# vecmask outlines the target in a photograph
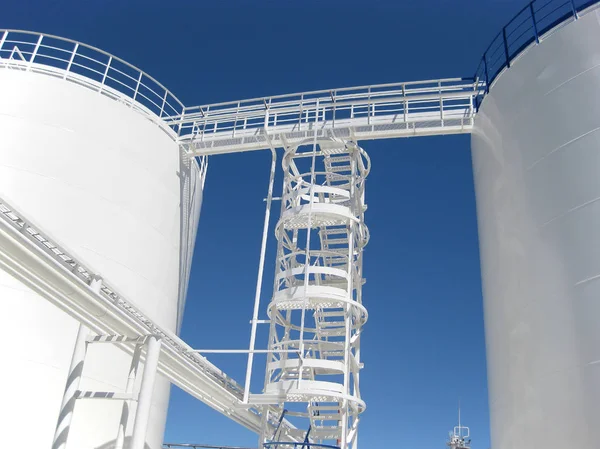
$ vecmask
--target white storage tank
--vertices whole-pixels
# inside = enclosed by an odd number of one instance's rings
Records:
[[[38,35],[0,32],[0,135],[0,195],[77,258],[98,273],[161,326],[176,332],[181,319],[202,192],[202,175],[197,163],[182,163],[175,133],[158,117],[176,113],[181,104],[154,80],[114,57],[76,43]],[[2,446],[9,447],[51,448],[77,331],[79,323],[0,270],[0,339],[3,343],[3,367],[0,372]],[[76,406],[67,447],[74,449],[110,448],[114,445],[122,406],[122,401],[80,400]],[[130,358],[111,344],[90,345],[81,384],[83,390],[124,391]],[[156,383],[146,445],[150,449],[161,448],[169,395],[169,382],[159,376]]]
[[[476,117],[472,144],[482,268],[491,424],[492,449],[563,448],[597,449],[600,441],[600,273],[600,11],[592,8],[581,13],[578,20],[569,19],[522,53],[495,80]]]

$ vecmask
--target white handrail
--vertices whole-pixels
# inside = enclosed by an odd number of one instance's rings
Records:
[[[316,126],[319,137],[337,137],[364,140],[419,135],[448,134],[471,131],[475,114],[474,101],[482,83],[473,79],[451,78],[446,79],[375,85],[307,92],[185,108],[181,116],[167,119],[168,124],[179,127],[179,142],[186,143],[193,155],[207,155],[243,151],[266,149],[272,146],[296,145],[313,135]]]
[[[0,67],[23,68],[33,72],[51,74],[93,89],[126,102],[139,111],[149,116],[163,126],[167,126],[162,119],[174,116],[180,116],[185,109],[183,104],[179,99],[157,80],[126,61],[90,45],[52,35],[19,30],[0,29]],[[23,60],[12,58],[16,50]]]

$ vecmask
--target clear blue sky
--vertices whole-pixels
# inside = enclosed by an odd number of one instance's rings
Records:
[[[0,26],[49,33],[82,41],[113,53],[153,75],[188,105],[335,87],[472,75],[485,48],[504,23],[525,4],[524,0],[440,0],[418,1],[385,0],[269,1],[228,0],[214,1],[49,1],[7,0],[3,5]],[[362,394],[368,405],[359,433],[362,448],[442,449],[447,433],[455,423],[457,400],[461,398],[464,423],[470,425],[475,449],[489,448],[485,353],[475,207],[468,136],[443,137],[366,142],[362,146],[370,153],[373,169],[367,183],[368,222],[372,237],[365,254],[365,304],[370,314],[363,340]],[[182,335],[192,346],[206,348],[247,348],[260,243],[270,154],[261,152],[211,158]],[[173,387],[165,440],[170,441],[256,446],[256,436]],[[245,365],[244,356],[224,355],[211,358],[228,373],[242,382]],[[263,304],[268,301],[274,268],[274,239],[270,239]],[[258,393],[262,380],[262,370],[256,370],[252,389]]]

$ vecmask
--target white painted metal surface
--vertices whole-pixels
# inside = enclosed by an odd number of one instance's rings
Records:
[[[77,326],[73,317],[100,335],[160,336],[158,371],[170,381],[269,440],[302,441],[307,430],[284,420],[280,432],[273,436],[283,406],[289,408],[290,421],[311,425],[310,441],[355,448],[359,414],[364,408],[359,389],[360,335],[367,314],[361,303],[361,249],[365,242],[363,181],[367,171],[356,140],[472,132],[477,108],[487,87],[484,79],[451,79],[328,90],[187,108],[154,79],[121,60],[92,47],[52,36],[13,31],[0,35],[0,130],[6,138],[0,144],[0,192],[44,228],[30,227],[0,205],[0,265],[18,280],[0,272],[0,289],[10,312],[0,319],[1,332],[18,336],[23,343],[8,354],[16,370],[0,374],[0,394],[12,405],[1,419],[12,429],[4,443],[27,430],[11,423],[39,422],[36,445],[45,446],[58,410]],[[598,417],[597,354],[590,342],[600,337],[586,318],[598,315],[593,302],[595,253],[581,242],[594,242],[592,217],[576,218],[595,209],[595,177],[583,169],[594,167],[595,153],[584,144],[596,134],[594,106],[584,87],[596,84],[593,41],[598,40],[598,18],[568,1],[553,11],[573,7],[568,20],[540,36],[538,26],[555,16],[538,14],[548,5],[524,8],[540,47],[511,41],[506,27],[501,34],[506,66],[486,67],[493,59],[483,58],[483,73],[496,77],[494,94],[485,100],[473,140],[484,271],[494,446],[501,448],[576,445],[585,449],[598,439],[592,422]],[[286,188],[278,231],[279,248],[275,292],[269,308],[271,330],[265,394],[251,395],[175,336],[181,321],[207,163],[193,164],[188,157],[285,147]],[[76,448],[94,447],[115,435],[121,406],[107,404],[73,415]],[[128,358],[113,347],[96,352],[96,365],[81,378],[95,390],[107,384],[130,393],[132,375],[127,376]],[[155,402],[135,419],[143,423],[149,417],[147,441],[152,449],[160,443],[168,393],[166,379],[159,379],[153,393],[143,392]],[[556,425],[588,423],[589,432],[565,433],[553,442],[541,432],[546,413]],[[581,172],[585,175],[561,191],[551,179]],[[87,284],[94,275],[111,279],[98,294]],[[580,150],[578,157],[558,162],[566,147]],[[549,142],[565,136],[573,138],[548,152]],[[61,308],[71,319],[40,299],[44,298]],[[562,26],[581,16],[583,25]],[[310,171],[296,171],[309,160]],[[547,397],[559,389],[554,405]],[[119,365],[125,375],[112,377]],[[23,327],[35,329],[23,337]],[[66,249],[59,250],[51,235]]]
[[[178,318],[179,269],[181,232],[179,148],[169,127],[159,125],[146,114],[93,88],[91,80],[86,87],[36,70],[30,65],[16,65],[2,60],[0,66],[0,134],[0,195],[24,210],[75,257],[97,270],[122,292],[142,306],[149,316],[164,328],[175,332]],[[6,342],[18,338],[19,344],[6,349],[5,356],[12,368],[0,371],[0,395],[8,406],[2,409],[5,446],[18,446],[25,434],[34,447],[50,447],[57,420],[78,326],[77,321],[51,305],[24,284],[1,271],[0,284],[3,312],[0,316],[0,335]],[[116,401],[84,401],[76,407],[69,439],[70,447],[80,449],[96,448],[116,439],[121,407]],[[89,349],[81,387],[86,390],[125,391],[129,357],[110,345],[96,345]],[[169,392],[169,381],[161,377],[156,382],[146,442],[151,449],[158,448],[162,442]],[[31,422],[36,423],[36,432],[31,432]]]
[[[179,114],[183,111],[183,104],[159,82],[137,68],[117,57],[91,46],[64,38],[19,30],[0,30],[0,67],[42,74],[65,80],[96,92],[127,105],[169,132],[170,130],[161,118]]]
[[[312,444],[326,444],[344,448],[357,447],[357,432],[360,414],[365,408],[359,390],[360,352],[360,336],[368,315],[362,303],[362,254],[369,237],[364,221],[364,185],[370,168],[367,154],[353,142],[318,139],[316,131],[313,138],[301,145],[288,148],[283,158],[284,180],[281,214],[276,230],[278,245],[274,293],[268,308],[270,330],[264,394],[250,395],[250,403],[277,405],[277,417],[285,411],[291,422],[305,433],[305,439]],[[285,436],[269,433],[264,429],[258,446],[275,447],[286,444]]]
[[[207,155],[283,147],[297,145],[313,136],[316,130],[320,138],[333,137],[352,141],[442,134],[469,133],[472,127],[475,99],[481,88],[481,82],[470,79],[454,78],[436,80],[354,87],[301,93],[184,108],[183,115],[166,119],[174,129],[178,129],[181,142],[189,143],[191,153],[197,155]]]
[[[99,335],[123,335],[138,336],[155,335],[161,338],[162,343],[158,369],[161,374],[185,391],[255,432],[259,433],[261,428],[260,415],[256,410],[242,404],[243,389],[230,378],[183,342],[172,332],[155,323],[146,313],[126,299],[112,286],[103,279],[100,292],[95,291],[93,280],[101,277],[47,236],[21,213],[0,198],[0,267],[16,279]],[[282,429],[287,438],[295,438],[290,425],[284,421]],[[119,348],[128,353],[132,352],[128,345]]]
[[[600,266],[600,103],[598,99],[600,88],[600,14],[596,8],[559,27],[521,55],[497,78],[476,117],[472,143],[481,251],[491,422],[491,447],[497,449],[562,448],[595,449],[600,441]]]

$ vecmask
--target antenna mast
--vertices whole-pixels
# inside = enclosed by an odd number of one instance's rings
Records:
[[[460,401],[459,399],[458,410],[458,426],[454,426],[453,432],[450,432],[450,436],[447,445],[450,449],[471,449],[470,444],[471,444],[470,433],[470,428],[462,426],[461,421],[461,412]]]

